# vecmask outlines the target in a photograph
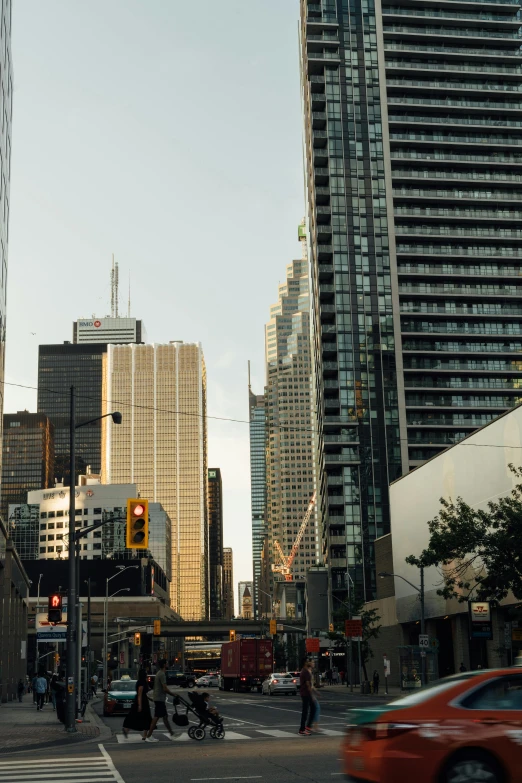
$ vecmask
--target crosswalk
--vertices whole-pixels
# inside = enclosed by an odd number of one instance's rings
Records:
[[[26,760],[0,761],[0,783],[54,783],[125,783],[104,751],[77,756],[66,756],[31,758]]]
[[[225,741],[236,741],[262,739],[295,739],[297,735],[297,730],[292,731],[288,731],[277,729],[243,729],[241,732],[228,730],[225,725],[225,737],[221,740],[215,740],[220,742]],[[155,732],[154,737],[159,740],[164,737],[167,741],[178,742],[193,742],[186,731],[182,733],[171,740],[170,734],[161,732]],[[116,738],[119,744],[141,743],[145,745],[140,734],[131,732],[127,738],[122,734],[117,733]],[[329,729],[322,729],[320,733],[325,736],[332,737],[340,737],[344,736],[345,732],[339,730]]]

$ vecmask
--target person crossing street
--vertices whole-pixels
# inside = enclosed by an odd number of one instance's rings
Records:
[[[306,736],[313,733],[313,726],[315,718],[316,706],[315,700],[313,696],[312,678],[313,664],[313,660],[306,659],[300,674],[300,693],[302,701],[302,708],[300,728],[298,734],[301,736]]]

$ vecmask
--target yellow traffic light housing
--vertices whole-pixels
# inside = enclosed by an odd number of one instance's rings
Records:
[[[139,647],[141,646],[141,634],[140,632],[136,632],[134,635],[134,646]]]
[[[229,641],[231,641],[231,642],[236,640],[236,631],[232,629],[230,630],[229,631]]]
[[[271,619],[270,622],[270,631],[269,631],[271,635],[276,635],[277,633],[277,622],[275,619]]]
[[[153,635],[156,636],[160,636],[161,634],[161,621],[159,620],[154,620],[153,625]]]
[[[126,535],[126,547],[130,549],[148,549],[149,528],[148,505],[148,500],[136,499],[127,499],[127,506]]]
[[[62,595],[58,593],[55,593],[48,596],[48,622],[51,624],[62,623]]]

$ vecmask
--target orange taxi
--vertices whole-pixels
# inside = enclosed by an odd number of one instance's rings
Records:
[[[385,705],[350,710],[347,735],[344,741],[344,770],[349,781],[371,781],[375,783],[522,783],[522,668],[470,671],[445,678]]]

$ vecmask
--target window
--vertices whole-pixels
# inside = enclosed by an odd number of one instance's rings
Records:
[[[40,517],[42,519],[46,519],[47,517],[47,512],[41,512]]]
[[[64,512],[63,510],[59,510],[56,512],[56,516],[58,517],[62,517],[64,516]]]
[[[101,515],[102,513],[102,508],[94,508],[93,513],[95,515]]]
[[[48,527],[49,531],[50,529],[54,529],[55,527],[55,523],[48,523]]]
[[[54,552],[54,546],[49,546],[47,550],[49,552]]]
[[[55,512],[53,511],[49,511],[48,514],[48,518],[54,518],[55,516]]]
[[[82,514],[82,510],[80,509],[75,509],[75,516],[81,516]]]
[[[505,677],[500,677],[488,682],[462,699],[461,706],[466,709],[475,710],[513,710],[522,711],[522,675],[518,674]]]

